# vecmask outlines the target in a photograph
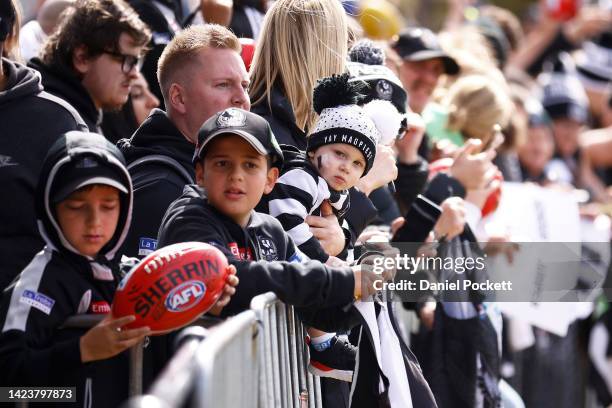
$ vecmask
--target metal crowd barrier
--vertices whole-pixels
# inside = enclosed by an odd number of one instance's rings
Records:
[[[307,371],[308,357],[304,343],[305,335],[304,327],[298,319],[292,306],[288,306],[278,300],[272,292],[255,297],[251,303],[251,310],[255,311],[262,326],[262,332],[260,337],[258,357],[260,369],[259,382],[259,408],[318,408],[322,406],[320,384],[319,378],[312,375]]]
[[[320,380],[307,371],[308,358],[304,342],[305,334],[304,328],[298,320],[292,307],[284,305],[271,292],[253,298],[250,310],[241,313],[207,330],[197,327],[190,327],[181,333],[189,338],[181,347],[151,387],[147,394],[130,399],[124,406],[131,408],[169,407],[228,408],[321,408]]]

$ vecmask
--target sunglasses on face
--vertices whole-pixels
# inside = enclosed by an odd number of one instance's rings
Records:
[[[121,62],[122,66],[122,72],[127,74],[127,73],[131,72],[135,66],[139,72],[142,66],[142,58],[132,55],[109,51],[105,51],[103,52],[113,57],[117,60]]]

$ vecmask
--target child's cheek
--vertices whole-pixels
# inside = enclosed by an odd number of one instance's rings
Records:
[[[320,172],[333,170],[338,167],[338,163],[339,159],[334,155],[330,153],[322,153],[318,158],[317,165]]]

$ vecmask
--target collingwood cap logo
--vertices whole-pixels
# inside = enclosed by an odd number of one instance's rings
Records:
[[[93,168],[98,167],[98,163],[95,158],[88,157],[86,156],[81,159],[75,163],[75,167],[78,168]]]
[[[246,117],[243,113],[236,109],[232,108],[231,109],[227,109],[221,114],[219,116],[216,121],[217,128],[240,127],[245,126],[246,122]]]
[[[386,80],[382,79],[377,82],[376,87],[376,92],[379,98],[382,99],[387,100],[391,100],[393,92],[391,84]]]

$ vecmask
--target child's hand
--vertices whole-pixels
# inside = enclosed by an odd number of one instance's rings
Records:
[[[235,293],[236,289],[234,288],[239,284],[239,280],[236,274],[236,269],[234,265],[229,265],[229,274],[226,280],[226,283],[224,287],[223,292],[221,296],[213,307],[207,312],[216,316],[220,314],[222,309],[230,302],[231,298]]]
[[[119,318],[115,318],[109,313],[103,320],[84,334],[80,339],[80,346],[81,360],[83,363],[106,359],[110,358],[139,343],[143,338],[151,333],[150,327],[146,327],[134,329],[122,330],[121,327],[134,321],[136,317],[132,315]]]

